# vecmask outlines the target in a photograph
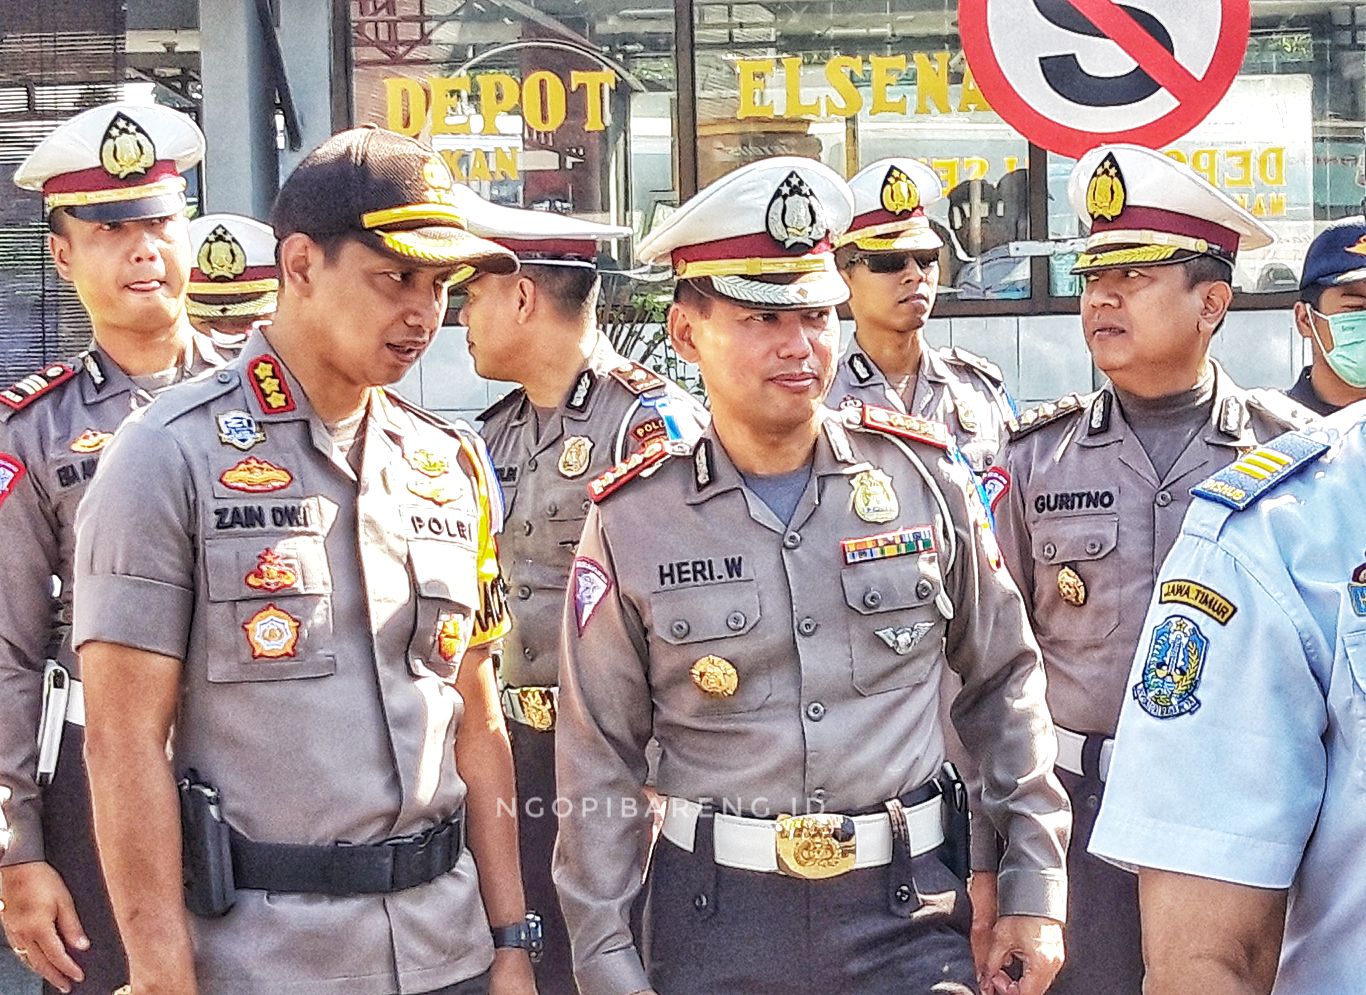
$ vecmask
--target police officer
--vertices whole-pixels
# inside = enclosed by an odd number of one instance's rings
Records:
[[[275,261],[276,241],[271,228],[254,219],[233,214],[206,214],[191,221],[190,228],[194,264],[189,283],[187,309],[194,327],[229,347],[240,347],[253,326],[270,318],[276,307],[278,272]]]
[[[1359,407],[1327,417],[1317,429],[1283,435],[1195,487],[1196,499],[1159,578],[1126,687],[1108,789],[1091,844],[1093,853],[1138,869],[1149,994],[1267,991],[1282,995],[1361,991],[1361,927],[1366,918],[1366,881],[1360,871],[1366,852],[1366,723],[1366,565],[1359,534],[1361,496],[1366,485],[1366,427]]]
[[[882,159],[864,168],[849,181],[855,200],[855,216],[850,229],[836,240],[836,260],[850,293],[849,306],[855,320],[854,337],[839,362],[829,400],[834,406],[850,399],[888,407],[944,423],[975,470],[980,473],[991,464],[1005,437],[1004,426],[1017,413],[997,366],[960,348],[934,348],[924,341],[924,330],[937,294],[942,238],[931,228],[924,209],[943,196],[939,178],[930,167],[910,158]]]
[[[1074,270],[1085,278],[1080,305],[1083,333],[1094,362],[1110,379],[1100,391],[1027,411],[1012,428],[1001,458],[985,476],[1006,561],[1025,597],[1048,672],[1048,702],[1059,729],[1059,776],[1071,795],[1077,825],[1069,859],[1070,896],[1068,960],[1052,992],[1137,994],[1143,982],[1134,878],[1085,853],[1109,764],[1115,723],[1126,692],[1125,675],[1140,633],[1138,605],[1147,603],[1159,567],[1175,539],[1195,484],[1248,449],[1313,416],[1277,392],[1242,390],[1207,354],[1232,298],[1231,272],[1236,252],[1267,245],[1272,237],[1262,224],[1183,165],[1144,147],[1117,145],[1094,149],[1079,160],[1070,177],[1070,201],[1091,232]]]
[[[501,514],[492,470],[472,428],[443,422],[384,389],[416,364],[443,321],[449,281],[461,265],[511,271],[515,258],[461,228],[448,169],[428,148],[390,132],[363,127],[333,136],[305,158],[283,186],[271,216],[280,247],[282,285],[276,318],[223,370],[163,399],[118,433],[77,517],[75,634],[88,680],[88,755],[101,856],[130,960],[132,990],[214,993],[305,992],[323,994],[534,992],[517,858],[512,766],[487,648],[508,626],[494,545]]]
[[[1312,360],[1287,395],[1321,416],[1366,397],[1366,218],[1356,216],[1330,224],[1313,240],[1307,253],[1300,282],[1300,298],[1294,308],[1296,327],[1302,337],[1311,342]]]
[[[827,246],[848,224],[853,203],[842,179],[814,160],[779,156],[742,167],[703,190],[646,239],[638,253],[647,262],[670,260],[679,282],[667,329],[681,357],[700,366],[711,400],[712,425],[694,447],[658,442],[590,483],[594,500],[570,577],[563,640],[557,773],[573,811],[562,819],[554,866],[582,990],[595,993],[786,992],[796,987],[852,993],[977,990],[962,877],[966,828],[960,782],[945,771],[938,674],[947,663],[965,677],[955,711],[964,740],[984,760],[985,806],[1010,844],[989,984],[1006,992],[1005,962],[1023,957],[1022,993],[1044,992],[1060,961],[1067,807],[1051,771],[1055,750],[1038,655],[1017,591],[1002,567],[969,471],[952,457],[947,430],[929,421],[871,405],[837,413],[825,407],[839,329],[833,308],[848,294]],[[651,820],[641,803],[650,737],[661,747],[656,784],[666,810],[649,869],[642,944],[632,939],[627,914],[642,885]]]
[[[523,874],[529,905],[543,916],[546,954],[536,968],[541,995],[574,992],[568,940],[551,876],[550,861],[556,833],[554,734],[560,630],[569,570],[590,504],[585,483],[656,440],[697,437],[705,417],[699,404],[674,384],[620,355],[597,326],[595,314],[601,284],[595,263],[600,243],[629,235],[630,230],[549,213],[493,205],[471,193],[462,204],[471,230],[516,252],[522,268],[515,275],[480,274],[464,286],[468,298],[461,312],[476,370],[483,377],[521,384],[480,415],[481,429],[502,484],[509,525],[499,545],[500,564],[509,587],[514,627],[504,640],[499,673],[516,764]]]
[[[59,275],[74,286],[88,313],[94,333],[92,346],[70,361],[54,363],[0,391],[0,525],[7,554],[4,596],[0,600],[0,833],[0,880],[5,934],[21,960],[44,978],[47,988],[106,994],[127,979],[127,969],[94,849],[83,755],[83,685],[70,637],[75,509],[116,426],[161,389],[222,361],[207,340],[194,332],[184,313],[190,258],[182,172],[198,164],[204,152],[204,138],[190,118],[162,106],[114,103],[86,111],[61,124],[19,167],[14,179],[21,188],[42,192],[50,226],[49,249]]]

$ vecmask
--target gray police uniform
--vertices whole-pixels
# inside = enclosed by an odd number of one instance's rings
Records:
[[[1135,880],[1085,853],[1106,777],[1116,719],[1127,691],[1126,674],[1141,632],[1139,605],[1147,604],[1159,569],[1177,535],[1191,501],[1191,487],[1246,450],[1313,417],[1277,391],[1241,389],[1214,363],[1214,379],[1209,418],[1190,440],[1167,473],[1159,475],[1109,385],[1083,398],[1073,395],[1024,413],[1010,429],[1010,438],[987,480],[1003,555],[1024,596],[1042,651],[1048,678],[1048,703],[1059,728],[1059,777],[1072,798],[1076,826],[1068,863],[1070,892],[1068,959],[1050,991],[1059,993],[1140,992],[1142,969]]]
[[[562,820],[554,871],[572,936],[578,982],[586,992],[619,995],[651,986],[661,992],[788,992],[795,976],[813,990],[975,992],[963,880],[947,869],[935,782],[945,756],[938,687],[945,664],[965,678],[954,712],[962,738],[983,761],[986,809],[1012,844],[1000,878],[1001,911],[1063,918],[1067,804],[1053,776],[1054,744],[1038,651],[966,469],[948,458],[944,430],[900,413],[865,407],[824,416],[809,483],[786,526],[745,483],[710,429],[686,457],[655,449],[601,478],[570,579],[564,629],[558,777],[573,812]],[[637,805],[646,775],[645,747],[653,735],[661,747],[656,787],[669,802],[650,868],[642,950],[629,934],[629,908],[642,888],[651,820]],[[830,820],[781,819],[779,813],[822,813]]]
[[[499,523],[496,488],[474,431],[445,423],[380,389],[370,391],[367,418],[347,460],[261,332],[254,332],[241,356],[219,372],[163,398],[119,431],[80,511],[77,528],[75,642],[106,641],[180,659],[182,691],[172,750],[175,777],[191,771],[222,794],[222,813],[234,830],[255,844],[297,844],[328,849],[337,869],[352,866],[355,847],[429,830],[461,812],[467,788],[455,766],[454,742],[464,705],[453,684],[466,648],[500,637],[507,628],[493,536]],[[191,917],[200,990],[205,995],[375,995],[429,991],[479,976],[492,964],[492,941],[471,853],[447,835],[452,866],[425,883],[403,887],[397,857],[389,877],[360,894],[325,895],[313,884],[239,887],[234,908],[221,918]],[[302,873],[300,860],[281,857],[277,871]],[[360,890],[343,870],[341,891]]]
[[[888,407],[945,424],[975,472],[980,473],[990,466],[1004,441],[1006,424],[1014,418],[1017,410],[1005,386],[1001,370],[989,361],[956,347],[940,349],[925,346],[912,394],[908,399],[892,387],[883,373],[854,339],[836,367],[836,376],[828,395],[831,406],[837,407],[847,399]]]
[[[1360,407],[1326,419],[1316,428],[1279,437],[1195,488],[1196,499],[1160,576],[1128,678],[1105,802],[1091,840],[1092,852],[1110,860],[1268,889],[1291,890],[1274,995],[1361,991],[1361,926],[1366,917],[1366,804],[1366,570],[1359,536],[1361,495],[1366,487],[1366,438]]]
[[[551,876],[550,863],[556,832],[553,733],[559,669],[559,639],[569,570],[590,505],[587,483],[629,455],[669,436],[665,415],[683,440],[695,441],[707,417],[699,403],[674,384],[618,354],[602,335],[560,406],[541,424],[523,389],[511,391],[478,417],[501,483],[509,522],[499,542],[499,561],[509,589],[514,626],[504,641],[500,667],[504,705],[512,738],[518,790],[523,880],[528,906],[542,914],[546,952],[536,974],[543,995],[573,990],[568,939]]]
[[[8,839],[0,860],[5,865],[45,860],[62,875],[92,946],[88,952],[71,951],[87,978],[72,991],[106,994],[127,981],[127,967],[96,857],[83,753],[83,697],[78,662],[70,641],[75,511],[115,429],[131,412],[151,402],[151,393],[140,387],[95,345],[68,363],[55,363],[0,391],[0,527],[7,553],[5,595],[0,600],[0,787]],[[195,334],[180,363],[180,380],[223,362],[207,339]],[[44,683],[59,683],[61,674],[44,678],[50,660],[69,676],[66,712],[59,713],[56,696],[44,722]],[[39,738],[49,743],[42,759],[46,786],[39,786]]]

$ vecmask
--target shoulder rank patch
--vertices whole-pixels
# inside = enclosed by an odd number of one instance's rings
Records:
[[[296,406],[283,372],[277,360],[269,354],[263,354],[250,362],[247,367],[252,388],[263,411],[268,414],[280,414],[294,411]]]
[[[1014,440],[1068,415],[1082,410],[1084,406],[1082,399],[1077,394],[1069,394],[1055,402],[1049,402],[1027,410],[1016,419],[1006,423],[1010,439]]]
[[[630,480],[641,475],[668,457],[670,453],[665,443],[659,439],[651,442],[642,449],[614,466],[588,484],[588,493],[594,503],[598,503]]]
[[[1315,441],[1297,432],[1290,432],[1259,446],[1192,489],[1191,494],[1220,503],[1239,511],[1244,510],[1274,487],[1323,455],[1330,448],[1326,443]]]
[[[982,357],[956,346],[947,350],[948,358],[962,365],[970,367],[998,386],[1004,385],[1004,375],[999,366]]]
[[[17,411],[22,409],[57,386],[72,378],[75,374],[74,368],[64,363],[54,363],[37,372],[28,375],[0,391],[0,404]]]
[[[863,428],[935,446],[946,450],[950,448],[951,440],[947,428],[941,423],[881,407],[864,404],[859,410],[859,423]]]
[[[610,375],[633,393],[637,395],[665,387],[666,383],[664,379],[649,369],[637,363],[629,362],[613,369]]]

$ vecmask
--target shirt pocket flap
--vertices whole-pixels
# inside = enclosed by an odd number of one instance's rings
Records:
[[[939,590],[938,577],[907,556],[851,565],[840,571],[847,606],[864,615],[920,607],[933,601]]]
[[[760,601],[756,583],[752,579],[725,583],[656,592],[650,595],[650,606],[656,634],[668,643],[680,645],[736,636],[749,632],[760,619]]]
[[[1079,516],[1043,521],[1035,527],[1032,539],[1034,559],[1038,562],[1055,565],[1071,562],[1102,559],[1116,548],[1118,533],[1118,516],[1113,514]]]
[[[210,538],[203,543],[208,594],[210,602],[228,602],[276,596],[330,594],[332,589],[330,572],[327,561],[324,537],[316,535],[286,535],[288,536],[241,538]]]
[[[411,569],[418,596],[444,600],[470,607],[478,607],[477,582],[474,558],[469,551],[450,543],[433,540],[410,540],[408,546]]]

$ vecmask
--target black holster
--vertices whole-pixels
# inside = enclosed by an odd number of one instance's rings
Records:
[[[223,816],[217,790],[199,781],[196,771],[190,770],[187,777],[178,783],[181,821],[183,878],[186,906],[191,913],[203,917],[222,917],[234,906],[236,898],[230,843],[230,830]]]
[[[952,762],[945,762],[935,780],[939,785],[943,796],[942,815],[944,822],[944,843],[941,848],[941,859],[948,869],[965,882],[971,870],[970,819],[966,784]]]

